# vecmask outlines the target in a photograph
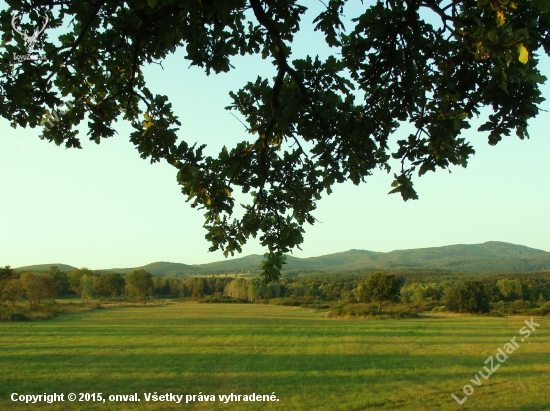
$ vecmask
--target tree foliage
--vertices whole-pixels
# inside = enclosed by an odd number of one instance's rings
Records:
[[[81,278],[85,275],[89,277],[93,277],[93,273],[90,269],[86,268],[79,269],[77,268],[69,273],[68,277],[70,289],[72,291],[84,298],[83,291],[82,282]]]
[[[13,308],[15,307],[18,299],[22,296],[24,291],[20,279],[11,279],[6,282],[0,292],[2,295],[2,302],[4,298],[11,302]]]
[[[519,279],[509,280],[511,279],[502,279],[497,282],[497,286],[499,290],[506,300],[512,301],[523,298],[523,288],[522,284]]]
[[[248,279],[239,278],[235,279],[225,286],[224,295],[234,298],[253,302],[259,299],[275,298],[279,296],[279,291],[280,289],[279,284],[267,284],[259,279]]]
[[[80,277],[81,286],[81,298],[86,300],[88,303],[89,299],[93,298],[93,288],[92,277],[86,274],[85,274]]]
[[[221,248],[226,256],[240,251],[245,242],[256,235],[268,251],[262,268],[265,281],[278,278],[285,254],[302,243],[305,223],[313,224],[316,202],[336,184],[349,180],[358,185],[378,167],[390,172],[390,158],[401,160],[401,169],[394,173],[391,193],[400,193],[404,200],[417,198],[411,177],[455,165],[465,166],[474,150],[461,134],[485,106],[490,114],[478,130],[487,132],[490,145],[513,132],[521,139],[527,138],[527,121],[537,115],[542,98],[538,85],[545,80],[537,68],[537,51],[550,52],[548,0],[385,0],[357,8],[350,27],[344,28],[343,15],[347,0],[330,0],[313,22],[335,53],[331,57],[292,56],[293,39],[302,26],[306,7],[293,0],[227,0],[223,1],[167,0],[106,0],[87,2],[72,0],[8,0],[9,8],[0,13],[4,48],[0,64],[1,114],[15,126],[40,126],[47,113],[69,101],[74,106],[43,134],[46,140],[68,147],[81,147],[76,126],[88,117],[88,138],[96,143],[115,134],[114,122],[122,117],[135,127],[130,139],[145,160],[166,161],[177,169],[177,179],[192,206],[205,209],[206,238],[211,242],[211,252]],[[178,132],[181,125],[166,96],[156,94],[148,88],[142,69],[146,64],[159,63],[181,48],[190,64],[204,69],[207,74],[232,70],[231,58],[237,55],[258,54],[274,63],[275,77],[258,77],[231,94],[230,110],[240,113],[250,137],[233,147],[221,147],[218,156],[204,155],[205,145],[184,140]],[[46,59],[14,63],[13,54],[23,54],[24,42],[11,26],[13,11],[27,13],[36,25],[42,13],[49,13],[48,29],[60,28],[65,20],[73,24],[53,42],[47,37],[48,30],[37,40],[37,47],[45,51]],[[397,141],[398,150],[391,152],[390,139],[402,122],[410,122],[417,131]],[[234,189],[250,194],[241,217],[234,217]],[[436,15],[438,23],[430,23],[427,14]]]
[[[445,297],[446,301],[446,305],[449,310],[464,313],[472,313],[476,314],[488,312],[490,308],[489,301],[489,297],[486,291],[483,282],[475,280],[468,280],[454,287],[447,289]]]
[[[11,279],[15,278],[15,271],[8,265],[4,267],[0,267],[0,282],[6,281]]]
[[[15,271],[8,265],[4,267],[0,267],[0,308],[5,301],[10,299],[9,293],[6,289],[11,280],[15,279]]]
[[[135,296],[137,301],[143,301],[143,300],[147,294],[152,294],[154,286],[152,274],[142,269],[138,269],[132,271],[124,277],[127,293],[131,296]]]
[[[108,295],[111,299],[116,296],[121,294],[125,286],[125,280],[120,274],[116,273],[107,273],[100,276],[97,285],[97,293],[101,295]]]
[[[380,272],[374,272],[366,281],[358,283],[357,291],[357,295],[359,302],[364,302],[373,301],[378,303],[378,310],[380,310],[384,301],[396,301],[400,293],[402,284],[395,276],[394,274],[387,274]]]
[[[31,272],[26,272],[21,275],[20,282],[26,296],[30,303],[31,308],[39,308],[41,301],[47,298],[55,298],[55,289],[53,280],[47,276],[38,276]]]
[[[65,295],[69,290],[70,285],[69,278],[68,274],[60,270],[58,266],[51,266],[46,275],[53,279],[55,291],[57,295]]]

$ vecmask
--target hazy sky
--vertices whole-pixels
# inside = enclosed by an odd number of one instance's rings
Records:
[[[38,139],[39,130],[11,128],[7,119],[0,119],[0,174],[0,265],[17,266],[46,263],[62,263],[95,269],[138,266],[157,261],[165,261],[198,264],[224,259],[221,251],[210,253],[204,235],[202,211],[190,208],[176,183],[176,170],[165,163],[150,164],[147,160],[142,160],[128,139],[132,127],[120,120],[117,127],[118,136],[104,141],[99,146],[83,138],[83,150],[66,150]],[[515,136],[506,137],[495,148],[487,145],[487,133],[476,133],[476,122],[464,135],[472,142],[477,153],[471,158],[468,168],[452,167],[452,174],[442,170],[416,179],[414,183],[421,199],[404,203],[399,195],[388,195],[393,175],[378,171],[365,185],[342,184],[335,187],[333,194],[322,199],[315,214],[320,223],[306,227],[304,249],[293,254],[298,257],[308,257],[355,249],[378,251],[494,241],[504,241],[550,251],[550,174],[548,129],[550,125],[550,113],[542,112],[530,125],[531,140],[521,141]],[[207,76],[183,59],[183,54],[178,52],[163,62],[164,71],[158,66],[148,67],[145,72],[149,88],[155,93],[168,95],[181,122],[180,135],[190,143],[203,142],[209,145],[209,153],[217,153],[224,144],[229,147],[247,138],[244,127],[223,108],[231,102],[227,92],[238,89],[258,75],[269,77],[274,71],[271,63],[256,57],[237,58],[232,61],[236,68],[232,73]],[[320,35],[307,30],[299,36],[293,50],[296,57],[309,53],[325,56],[329,53]],[[244,247],[242,255],[265,252],[256,239]],[[550,60],[544,57],[541,67],[542,74],[550,73]],[[395,136],[394,141],[409,134],[410,130],[406,125]],[[544,86],[544,96],[550,97],[550,86]],[[550,102],[542,103],[542,109],[550,110]],[[315,13],[309,13],[304,21],[311,21]],[[85,136],[87,130],[81,126],[81,136]]]

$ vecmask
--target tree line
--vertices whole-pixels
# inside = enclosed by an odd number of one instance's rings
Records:
[[[111,299],[118,296],[123,296],[140,301],[153,292],[153,275],[141,269],[134,270],[124,276],[117,273],[108,273],[98,274],[87,268],[77,269],[69,272],[61,271],[57,266],[53,266],[46,272],[35,273],[30,271],[18,273],[9,266],[4,267],[0,269],[0,305],[7,303],[15,306],[20,298],[25,297],[29,302],[31,308],[39,306],[42,301],[68,295],[78,295],[85,301],[102,296]]]
[[[239,278],[224,276],[196,277],[180,279],[169,277],[156,277],[141,268],[124,275],[117,273],[102,273],[83,268],[67,272],[59,270],[58,266],[53,266],[46,272],[29,272],[17,273],[7,265],[0,269],[0,304],[16,305],[18,300],[24,297],[28,300],[31,308],[37,308],[44,299],[54,299],[60,296],[77,295],[84,301],[101,298],[113,299],[119,297],[129,300],[141,302],[149,298],[189,298],[214,302],[233,300],[244,302],[257,302],[261,300],[278,299],[292,300],[297,303],[312,301],[351,304],[374,303],[380,312],[384,303],[398,303],[424,309],[431,309],[437,306],[451,311],[469,313],[485,313],[493,309],[511,313],[529,308],[545,306],[550,299],[550,273],[528,273],[511,275],[507,277],[501,275],[487,276],[477,279],[460,279],[425,282],[410,282],[410,277],[392,273],[376,272],[368,274],[331,274],[283,277],[277,282],[267,283],[257,278]]]

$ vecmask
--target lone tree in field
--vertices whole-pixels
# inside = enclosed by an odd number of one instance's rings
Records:
[[[396,279],[394,274],[386,274],[379,272],[375,272],[366,280],[358,284],[357,292],[358,302],[365,302],[372,301],[378,303],[378,311],[380,311],[384,301],[396,301],[398,298],[402,284],[398,279]]]
[[[70,103],[73,107],[43,133],[45,140],[68,147],[81,148],[76,126],[88,116],[88,138],[97,143],[116,134],[114,122],[120,118],[130,121],[135,130],[129,137],[142,158],[152,162],[165,161],[176,168],[178,181],[193,207],[205,208],[205,226],[212,252],[221,248],[226,256],[240,251],[243,244],[256,235],[267,249],[262,275],[267,282],[279,277],[285,254],[303,243],[304,224],[314,224],[316,204],[323,194],[330,194],[334,184],[349,180],[359,185],[378,167],[390,172],[390,157],[401,161],[401,167],[394,174],[391,193],[399,193],[404,200],[417,199],[411,177],[456,165],[465,167],[474,150],[461,134],[482,111],[486,120],[478,129],[487,133],[491,146],[513,131],[521,139],[527,138],[527,122],[538,114],[542,97],[538,86],[547,79],[537,70],[537,52],[550,52],[549,0],[386,0],[367,5],[339,0],[326,0],[326,8],[311,22],[335,53],[327,58],[293,55],[293,36],[302,29],[306,7],[293,0],[106,0],[100,1],[60,0],[10,0],[10,7],[0,13],[3,49],[0,64],[0,114],[14,126],[35,127],[45,123],[46,113]],[[143,66],[161,63],[180,48],[187,63],[204,69],[207,74],[231,71],[233,56],[257,54],[274,63],[274,77],[255,77],[232,94],[228,109],[235,111],[247,128],[249,138],[231,147],[221,146],[217,156],[204,155],[202,143],[188,140],[167,97],[147,88]],[[34,30],[48,15],[48,27],[37,39],[34,50],[43,50],[46,59],[14,61],[14,55],[25,55],[25,42],[18,32]],[[236,189],[250,194],[241,217],[234,217],[235,200],[231,193]],[[411,122],[416,131],[400,140],[391,139],[402,122]],[[14,14],[27,16],[33,23],[20,23],[17,28],[11,27]],[[55,44],[48,37],[51,29],[64,27]],[[343,14],[354,19],[344,27]]]

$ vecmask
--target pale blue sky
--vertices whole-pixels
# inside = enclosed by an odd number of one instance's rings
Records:
[[[104,141],[98,146],[83,139],[84,150],[69,150],[38,140],[36,129],[11,129],[7,120],[0,119],[0,174],[0,265],[16,266],[45,263],[64,263],[80,267],[103,268],[140,266],[155,261],[165,261],[198,264],[224,259],[221,252],[208,253],[201,211],[189,207],[176,182],[176,170],[164,163],[152,165],[141,159],[128,138],[132,127],[119,120],[117,137]],[[550,251],[550,220],[547,216],[550,203],[550,168],[548,160],[550,113],[543,112],[530,125],[531,140],[523,141],[514,136],[505,139],[494,148],[487,145],[486,133],[477,133],[475,125],[464,134],[473,144],[477,152],[466,169],[454,167],[451,174],[442,170],[414,180],[421,200],[404,203],[399,195],[387,195],[393,176],[379,171],[364,185],[357,187],[347,183],[335,187],[333,195],[322,198],[315,214],[320,223],[307,227],[302,252],[296,251],[294,256],[307,257],[354,249],[381,251],[489,241],[504,241]],[[182,124],[180,134],[189,142],[206,142],[214,155],[224,145],[229,147],[247,137],[242,125],[223,108],[230,103],[228,92],[239,88],[258,75],[265,77],[273,73],[271,64],[256,57],[237,58],[233,62],[237,69],[231,73],[208,77],[197,68],[190,68],[180,52],[163,62],[164,71],[156,65],[145,71],[149,88],[156,93],[168,95]],[[306,32],[300,35],[293,50],[297,57],[307,53],[325,56],[329,53],[318,34]],[[255,239],[244,247],[243,255],[266,252]],[[541,67],[542,74],[550,74],[550,60],[544,57]],[[411,132],[404,127],[396,135],[394,141]],[[550,98],[550,88],[546,84],[543,95]],[[542,103],[542,109],[550,110],[550,102]],[[305,21],[311,21],[312,14],[307,14]]]

